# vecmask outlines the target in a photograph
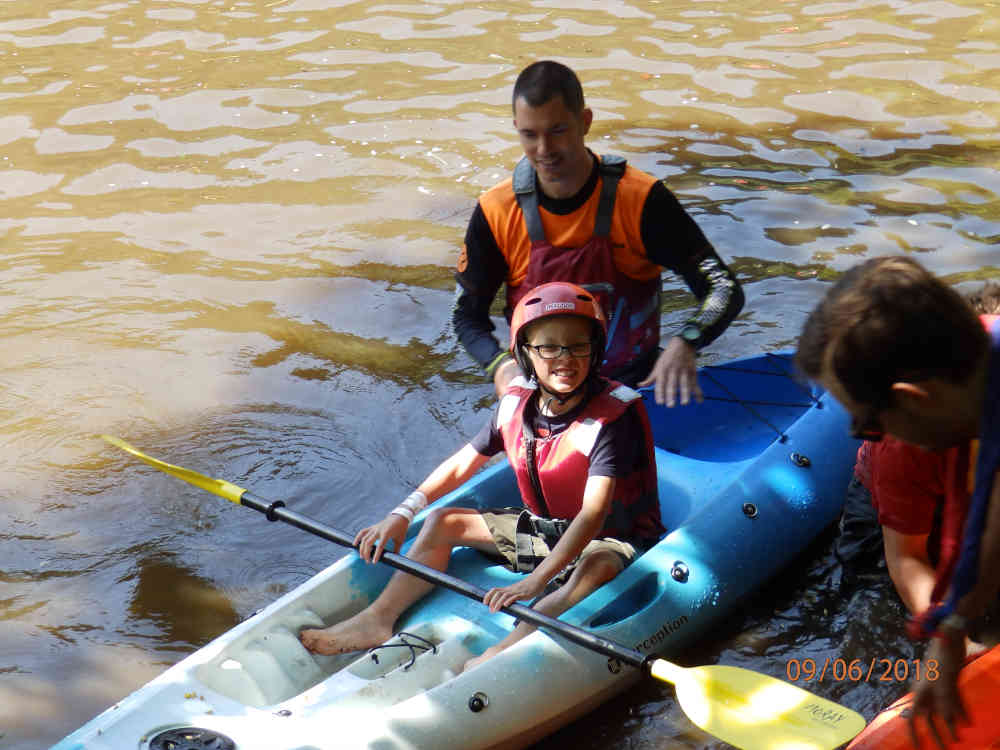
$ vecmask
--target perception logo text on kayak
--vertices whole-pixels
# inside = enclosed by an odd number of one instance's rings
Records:
[[[635,649],[641,651],[649,651],[653,650],[670,635],[680,630],[688,622],[688,618],[685,614],[670,622],[666,623],[658,630],[648,638],[636,644]]]

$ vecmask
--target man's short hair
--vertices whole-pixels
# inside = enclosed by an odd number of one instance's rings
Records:
[[[795,357],[796,366],[809,378],[817,379],[822,375],[825,361],[829,361],[832,372],[852,399],[862,404],[887,408],[892,402],[891,385],[896,382],[916,382],[937,376],[957,384],[968,379],[989,345],[988,335],[971,305],[956,291],[908,256],[874,258],[855,266],[844,273],[809,316],[803,328]]]
[[[531,107],[539,107],[558,95],[562,97],[564,104],[569,111],[576,115],[580,115],[584,108],[584,98],[581,84],[575,73],[569,67],[554,61],[546,60],[532,63],[520,73],[515,83],[512,96],[512,110],[519,97],[524,99]]]

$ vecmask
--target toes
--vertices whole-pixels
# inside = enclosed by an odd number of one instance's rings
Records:
[[[304,630],[299,635],[300,641],[305,648],[310,651],[315,651],[319,644],[320,638],[315,630]]]

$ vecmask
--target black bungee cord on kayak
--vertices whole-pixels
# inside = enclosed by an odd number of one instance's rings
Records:
[[[423,652],[429,651],[435,655],[437,652],[436,644],[420,636],[404,631],[400,631],[397,635],[401,642],[397,643],[388,643],[373,647],[368,650],[369,655],[375,664],[379,664],[378,654],[376,652],[382,649],[397,648],[408,648],[410,652],[410,660],[403,667],[404,672],[413,666],[418,655],[418,651]],[[412,638],[421,643],[411,643],[405,639]]]
[[[751,404],[763,406],[815,407],[822,408],[822,402],[810,389],[804,386],[790,373],[786,371],[762,371],[721,365],[717,366],[707,365],[701,368],[701,374],[720,389],[730,396],[729,398],[718,396],[705,396],[706,400],[711,400],[736,403],[746,409],[750,414],[777,434],[779,442],[784,443],[787,439],[787,435],[759,412],[751,406]],[[780,377],[786,378],[801,388],[809,399],[810,403],[801,403],[762,401],[753,400],[742,398],[709,372],[709,370],[729,371]]]

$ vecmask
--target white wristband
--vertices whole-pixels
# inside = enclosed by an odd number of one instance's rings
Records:
[[[428,505],[428,501],[425,495],[419,490],[414,490],[404,501],[400,507],[408,508],[414,514],[418,513]]]
[[[395,514],[405,518],[408,522],[412,522],[415,515],[428,505],[427,497],[419,490],[415,490],[396,508],[389,514]]]

